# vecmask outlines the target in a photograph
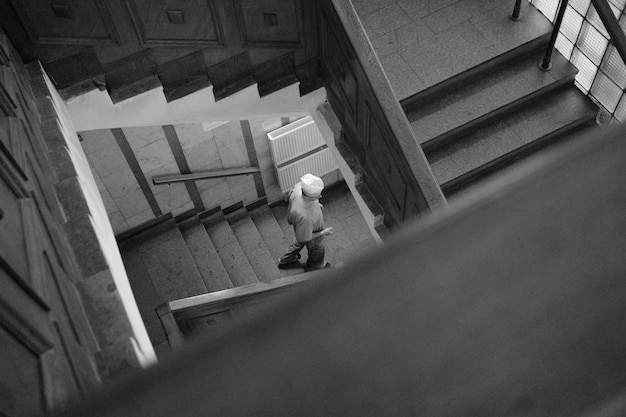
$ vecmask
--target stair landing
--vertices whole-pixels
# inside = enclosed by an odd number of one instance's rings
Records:
[[[514,6],[514,1],[486,0],[435,1],[421,2],[383,0],[374,2],[367,0],[355,0],[354,5],[399,100],[403,100],[486,61],[505,53],[550,32],[552,26],[546,18],[526,1],[522,2],[521,20],[513,21],[508,17]]]

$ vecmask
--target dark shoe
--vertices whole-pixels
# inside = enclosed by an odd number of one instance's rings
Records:
[[[305,271],[310,272],[308,271],[312,271],[329,268],[331,267],[331,264],[328,262],[326,262],[324,266],[320,267],[312,267],[308,266],[308,265],[304,267]]]
[[[287,269],[302,268],[302,264],[298,261],[296,261],[285,263],[281,263],[279,260],[278,263],[278,268],[281,269]]]

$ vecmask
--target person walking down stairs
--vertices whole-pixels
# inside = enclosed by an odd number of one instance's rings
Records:
[[[329,263],[325,261],[325,248],[323,242],[324,237],[333,233],[333,227],[325,227],[322,211],[323,207],[319,200],[324,187],[322,179],[311,174],[305,174],[297,184],[290,191],[288,195],[288,223],[293,226],[295,234],[295,240],[288,248],[286,252],[279,260],[278,267],[282,269],[300,267],[300,252],[306,245],[308,254],[305,269],[310,270],[322,269],[330,267]]]

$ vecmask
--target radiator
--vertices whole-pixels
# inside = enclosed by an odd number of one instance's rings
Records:
[[[280,166],[318,148],[325,145],[324,141],[312,118],[308,116],[284,126],[267,134],[269,141],[271,153],[275,166]]]
[[[321,177],[339,168],[312,118],[308,116],[284,126],[267,134],[269,140],[270,150],[281,192],[287,192],[299,181],[302,175],[310,173]]]
[[[337,169],[338,167],[331,153],[330,149],[326,148],[318,152],[312,154],[289,164],[284,165],[276,169],[278,182],[282,193],[284,193],[291,189],[300,179],[304,174],[309,173],[316,175],[320,177]]]

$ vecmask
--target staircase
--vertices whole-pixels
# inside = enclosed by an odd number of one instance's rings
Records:
[[[552,58],[552,68],[548,71],[541,70],[538,65],[542,60],[551,32],[543,21],[547,20],[531,6],[526,4],[523,21],[502,23],[512,32],[524,25],[542,27],[520,44],[511,44],[507,50],[475,66],[466,69],[461,62],[457,68],[451,70],[455,75],[402,100],[401,104],[432,169],[435,178],[445,195],[449,197],[531,155],[568,140],[593,129],[598,107],[573,84],[577,69],[555,49]],[[505,10],[497,9],[493,12],[502,14]]]
[[[240,203],[224,209],[216,208],[199,213],[192,212],[175,217],[164,215],[122,236],[118,240],[131,285],[149,334],[158,355],[166,354],[170,349],[155,308],[170,301],[236,288],[249,287],[261,283],[271,283],[278,279],[304,274],[304,268],[280,270],[276,262],[294,237],[293,229],[287,222],[287,206],[280,201],[268,205],[264,199],[246,206]],[[325,189],[325,222],[335,228],[335,234],[325,240],[327,260],[334,265],[347,260],[357,252],[374,245],[374,240],[367,228],[345,184],[341,183]],[[306,248],[303,252],[303,260],[306,260]]]

